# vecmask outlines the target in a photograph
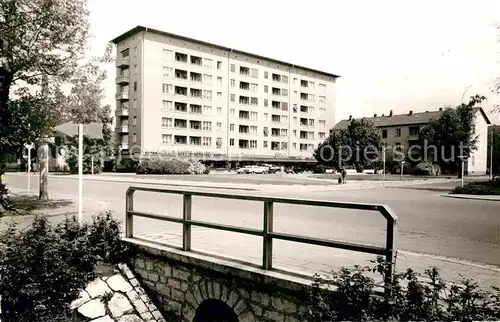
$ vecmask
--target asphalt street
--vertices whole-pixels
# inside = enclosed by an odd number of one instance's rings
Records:
[[[405,188],[385,188],[342,191],[287,192],[283,191],[266,192],[267,196],[290,197],[336,201],[379,203],[388,205],[399,217],[397,244],[398,249],[417,253],[432,254],[500,266],[500,202],[494,202],[445,198],[439,196],[439,192],[434,191],[432,185],[420,185],[417,189]],[[275,205],[275,230],[288,233],[377,245],[383,245],[385,236],[385,224],[382,216],[373,212],[286,205]],[[262,203],[236,200],[193,197],[193,219],[261,229],[263,207]],[[124,221],[125,192],[131,183],[87,181],[84,185],[84,195],[86,202],[96,201],[114,212],[119,220]],[[182,213],[182,198],[178,195],[167,195],[138,192],[135,197],[134,206],[136,210],[181,217]],[[179,243],[180,225],[160,222],[136,217],[134,224],[134,234],[144,235],[151,234],[172,234],[172,241]],[[49,178],[50,194],[75,198],[78,194],[77,180],[65,178]],[[223,234],[208,236],[203,237],[205,230],[195,229],[193,233],[194,239],[198,235],[223,246],[206,251],[221,252],[221,249],[229,249],[235,245],[231,235]],[[26,177],[5,175],[4,181],[13,188],[26,189]],[[249,236],[243,243],[254,245],[256,252],[261,250],[262,244],[258,238]],[[34,179],[31,184],[34,190],[38,189],[37,183]],[[248,192],[226,191],[235,194],[248,194]],[[445,190],[448,185],[435,185]],[[316,252],[309,256],[319,256]],[[217,188],[218,192],[225,191]],[[137,186],[149,186],[141,184]]]

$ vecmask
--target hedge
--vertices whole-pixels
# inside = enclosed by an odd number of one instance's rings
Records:
[[[176,159],[165,160],[155,159],[153,160],[145,160],[140,162],[135,173],[140,174],[202,174],[206,173],[206,168],[203,164],[198,161],[188,161]]]
[[[482,195],[500,195],[500,179],[497,178],[494,182],[490,181],[482,182],[472,182],[467,184],[462,187],[460,186],[455,188],[451,193],[454,194],[459,194]]]

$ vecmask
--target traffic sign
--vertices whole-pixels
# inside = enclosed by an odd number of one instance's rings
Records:
[[[95,123],[83,124],[83,135],[91,138],[98,139],[103,139],[102,131],[103,123],[93,122]],[[75,136],[79,134],[78,129],[79,124],[72,122],[66,122],[55,127],[55,130],[69,136]]]

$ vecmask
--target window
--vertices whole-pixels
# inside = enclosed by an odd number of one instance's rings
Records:
[[[267,121],[268,121],[268,113],[264,113],[264,120]]]
[[[173,92],[173,85],[167,84],[163,83],[165,84],[162,84],[162,90],[164,94],[172,94]]]
[[[234,140],[232,137],[230,140],[230,146],[234,146]]]
[[[283,111],[288,111],[288,102],[282,102],[281,107]]]
[[[162,110],[163,112],[172,111],[173,106],[173,102],[172,101],[168,101],[164,100],[162,102]]]
[[[314,113],[314,107],[313,106],[309,106],[309,113]]]
[[[314,132],[310,131],[309,133],[308,131],[308,138],[310,139],[314,139]]]
[[[284,96],[288,96],[288,90],[286,89],[282,89],[282,95]]]
[[[257,148],[257,141],[255,140],[250,140],[250,148]]]
[[[258,105],[258,98],[256,98],[252,97],[251,100],[251,105],[255,106]]]
[[[132,105],[132,106],[134,109],[137,108],[138,104],[137,103],[137,99],[134,99]]]
[[[258,116],[258,113],[256,112],[251,112],[250,115],[250,119],[253,120],[257,120]]]
[[[203,66],[208,68],[212,68],[212,60],[210,59],[205,59],[207,58],[203,59]]]
[[[162,126],[163,128],[167,128],[172,127],[172,118],[167,118],[163,117],[162,120]]]
[[[201,145],[201,137],[195,137],[191,136],[190,139],[190,144],[193,145]]]
[[[257,92],[258,90],[258,85],[257,84],[253,84],[252,82],[251,86],[252,92]]]
[[[217,130],[217,131],[221,131],[222,129],[222,123],[221,122],[217,122],[216,126]]]
[[[206,105],[204,106],[203,107],[203,114],[210,115],[212,114],[212,106],[208,106]]]
[[[222,92],[217,92],[217,99],[218,101],[222,101]]]
[[[231,79],[230,82],[231,87],[235,87],[235,79]]]
[[[396,151],[402,151],[402,147],[401,143],[397,142],[396,145]]]
[[[320,106],[319,111],[321,114],[322,114],[326,113],[326,109],[321,107]]]
[[[135,115],[133,118],[133,123],[132,121],[133,126],[136,126],[137,124],[137,118]]]
[[[178,112],[186,112],[188,111],[187,107],[187,103],[182,103],[176,102],[175,105],[175,111]],[[191,108],[192,110],[192,107]],[[201,114],[201,111],[200,112]]]
[[[172,50],[164,49],[163,50],[163,60],[165,61],[169,61],[173,60],[173,52]]]
[[[326,101],[326,97],[324,96],[319,96],[318,99],[319,97],[319,102],[322,103],[324,103]]]
[[[268,127],[264,127],[263,129],[263,133],[264,137],[268,137],[269,134]]]
[[[194,104],[190,104],[190,112],[194,114],[202,114],[202,106],[200,105]]]
[[[296,84],[297,82],[297,78],[294,78],[293,80],[293,84]]]
[[[264,99],[264,107],[267,107],[268,105],[268,99]]]
[[[264,148],[268,148],[268,141],[263,141],[263,146]]]
[[[314,102],[315,98],[315,95],[313,94],[309,94],[309,96],[308,97],[310,102]]]
[[[268,85],[264,85],[264,92],[267,93],[268,93]]]
[[[235,94],[230,94],[230,100],[231,102],[235,102]]]
[[[222,86],[222,77],[217,77],[217,82],[218,86]]]
[[[122,58],[126,58],[129,57],[129,49],[124,49],[126,50],[121,51],[121,56]]]
[[[216,140],[216,144],[217,148],[221,148],[222,146],[222,138],[217,138]]]
[[[162,143],[165,144],[171,144],[172,142],[172,135],[168,134],[163,134],[162,137]]]
[[[213,91],[203,90],[203,98],[204,98],[208,100],[212,100],[212,92]]]
[[[235,109],[230,109],[230,115],[231,117],[235,117]]]
[[[293,120],[294,124],[297,124],[297,117],[293,117]]]
[[[296,151],[297,147],[297,144],[295,143],[293,143],[293,147]]]
[[[234,131],[235,125],[234,124],[230,124],[230,131]]]
[[[212,127],[211,126],[212,123],[209,121],[203,121],[203,124],[202,129],[207,131],[211,131]]]
[[[320,82],[319,87],[320,92],[325,93],[326,91],[326,84],[321,84]]]
[[[217,69],[222,69],[222,61],[217,61]]]
[[[314,126],[314,119],[309,119],[309,126]]]
[[[264,78],[267,79],[268,79],[268,71],[264,71]]]
[[[396,137],[401,137],[401,130],[402,129],[398,128],[396,130]]]
[[[287,129],[281,129],[281,134],[280,132],[281,136],[287,136],[288,134]]]
[[[282,82],[286,84],[288,84],[288,76],[283,75],[282,78]]]
[[[257,134],[258,130],[258,127],[256,126],[250,126],[250,133],[253,134]]]
[[[135,93],[137,90],[137,82],[135,82],[133,83],[134,91]]]
[[[218,116],[222,115],[222,107],[217,107],[217,115],[220,115]]]
[[[167,77],[171,77],[173,74],[173,68],[165,66],[164,65],[162,69],[163,73],[163,76]]]
[[[324,132],[319,132],[318,134],[320,139],[325,139],[326,135]]]
[[[387,129],[383,129],[382,132],[382,138],[387,138]]]
[[[204,84],[208,85],[212,85],[212,75],[210,75],[204,74],[203,76],[203,80]]]
[[[288,116],[286,115],[282,115],[281,118],[281,122],[285,124],[288,123]]]
[[[313,82],[309,82],[308,86],[309,85],[308,87],[314,89],[315,83]]]
[[[132,142],[135,143],[137,142],[137,137],[136,133],[134,133],[132,138]]]
[[[136,65],[135,63],[134,67],[133,71],[134,69],[134,74],[137,74],[138,69],[137,68],[137,63]]]
[[[258,78],[258,70],[256,69],[251,69],[251,77],[256,78]]]
[[[281,82],[281,75],[273,73],[272,76],[272,80],[276,82]]]
[[[298,112],[298,109],[297,104],[293,104],[293,112],[296,113]]]
[[[297,130],[293,130],[293,134],[295,138],[297,135]]]
[[[175,137],[174,135],[174,140],[175,144],[183,144],[183,145],[187,144],[187,138],[186,136],[182,136],[176,135]]]
[[[213,138],[209,137],[203,137],[203,146],[211,146],[211,139]]]
[[[419,126],[411,126],[413,127],[409,127],[409,135],[412,136],[418,136],[419,134]]]
[[[231,72],[235,72],[236,66],[235,68],[235,64],[231,64],[230,66],[230,70]]]

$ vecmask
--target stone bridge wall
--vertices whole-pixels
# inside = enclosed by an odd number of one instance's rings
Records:
[[[139,241],[125,239],[132,244],[135,251],[129,262],[130,267],[141,281],[144,288],[156,300],[156,304],[166,312],[173,311],[186,322],[199,322],[201,311],[200,305],[206,307],[209,302],[225,303],[238,318],[233,321],[250,322],[255,321],[284,322],[301,321],[300,315],[306,308],[304,304],[307,295],[305,291],[306,286],[310,281],[292,277],[275,272],[267,272],[258,268],[191,252],[184,252]]]

